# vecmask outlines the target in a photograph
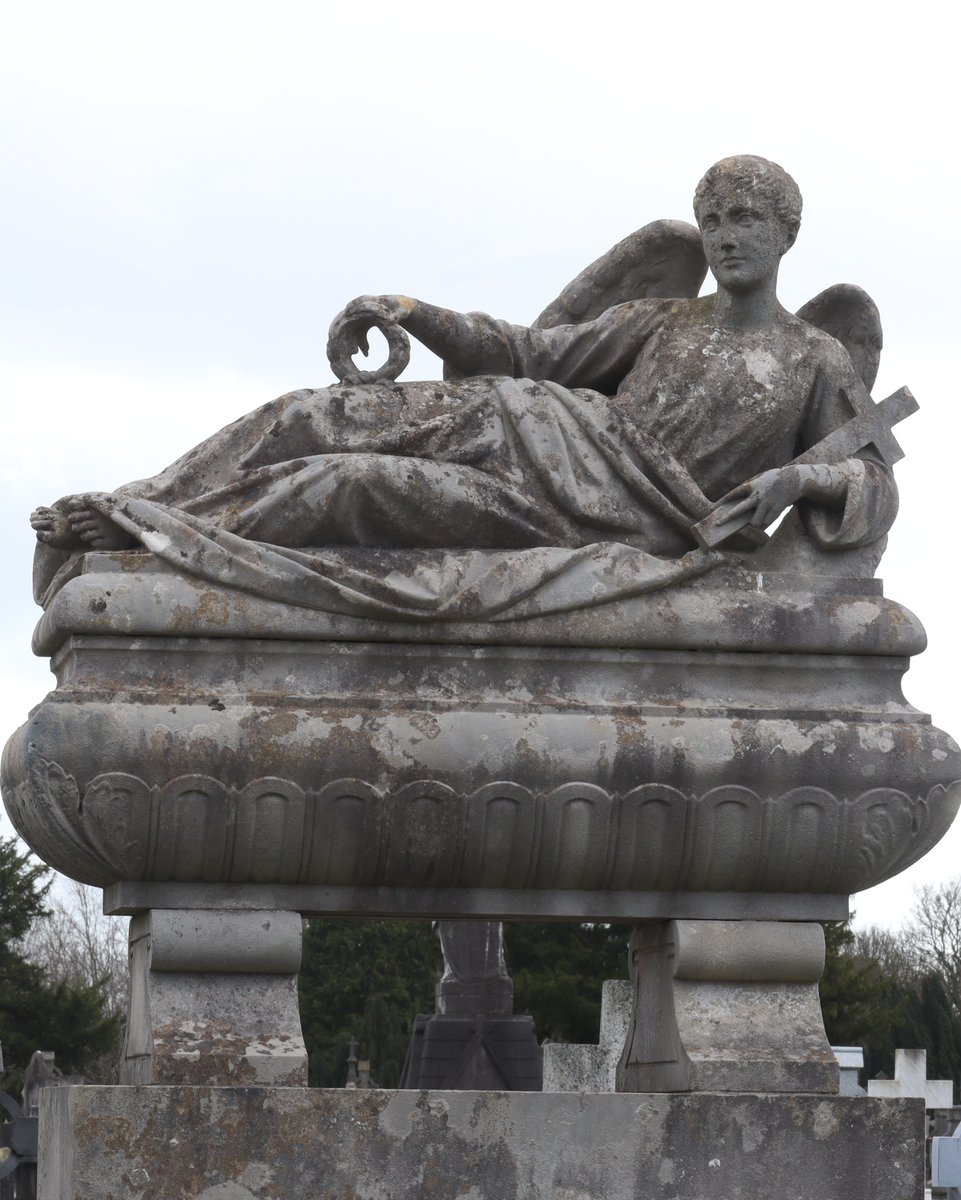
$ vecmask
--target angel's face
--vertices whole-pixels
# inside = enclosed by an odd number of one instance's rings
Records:
[[[707,262],[720,287],[733,292],[750,291],[776,277],[780,259],[793,242],[793,236],[778,215],[771,201],[751,188],[723,185],[705,197],[698,213],[699,224]]]

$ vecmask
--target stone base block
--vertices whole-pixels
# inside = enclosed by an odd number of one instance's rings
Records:
[[[478,1014],[420,1015],[415,1019],[405,1072],[401,1082],[403,1088],[428,1089],[540,1091],[542,1080],[541,1052],[533,1019],[528,1015],[516,1014],[496,1015]]]
[[[277,1086],[307,1085],[307,1056],[299,1016],[297,977],[301,961],[302,921],[297,913],[269,911],[227,912],[153,909],[132,919],[130,929],[131,990],[121,1080],[123,1084],[248,1085]]]
[[[412,1092],[151,1086],[147,1087],[68,1087],[44,1090],[40,1129],[40,1196],[46,1200],[274,1200],[279,1197],[362,1197],[366,1200],[707,1200],[912,1200],[923,1195],[924,1101],[800,1095],[678,1094],[595,1095],[475,1092]]]
[[[630,1092],[694,1091],[699,1092],[838,1093],[839,1066],[825,1034],[817,985],[824,966],[825,946],[822,927],[812,923],[677,920],[640,926],[633,933],[629,949],[631,977],[635,987],[634,1017],[617,1071],[617,1091]]]

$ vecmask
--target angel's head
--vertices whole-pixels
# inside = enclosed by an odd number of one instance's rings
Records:
[[[708,263],[720,286],[731,291],[750,290],[766,280],[775,281],[780,259],[795,241],[799,227],[802,201],[795,181],[778,165],[758,156],[742,155],[724,159],[712,166],[698,184],[694,199],[694,207]]]
[[[750,194],[772,206],[780,221],[797,235],[801,221],[802,197],[795,180],[778,164],[755,155],[737,155],[720,160],[707,171],[698,184],[694,196],[694,210],[699,223],[703,206],[721,188]]]

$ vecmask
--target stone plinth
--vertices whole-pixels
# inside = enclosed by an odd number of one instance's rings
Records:
[[[274,1200],[278,1197],[362,1197],[366,1200],[713,1200],[913,1200],[923,1193],[924,1102],[841,1097],[746,1095],[594,1095],[515,1093],[347,1091],[257,1088],[71,1087],[46,1091],[41,1118],[41,1196],[51,1200]]]
[[[307,1057],[299,1017],[297,978],[301,963],[302,921],[297,913],[270,911],[179,911],[156,908],[130,920],[131,993],[121,1078],[126,1084],[238,1084],[307,1085]]]
[[[838,1093],[839,1066],[824,1029],[817,984],[826,961],[823,928],[815,923],[676,921],[641,925],[633,932],[629,950],[635,1004],[632,1024],[617,1071],[617,1090],[631,1092],[669,1091]]]

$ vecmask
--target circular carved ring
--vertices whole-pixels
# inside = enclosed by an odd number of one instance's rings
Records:
[[[388,343],[389,355],[386,363],[373,371],[361,370],[353,361],[344,332],[332,336],[328,342],[327,353],[330,366],[341,383],[356,384],[395,381],[408,364],[410,357],[410,343],[408,335],[400,325],[384,320],[372,320],[371,327],[380,329]]]

